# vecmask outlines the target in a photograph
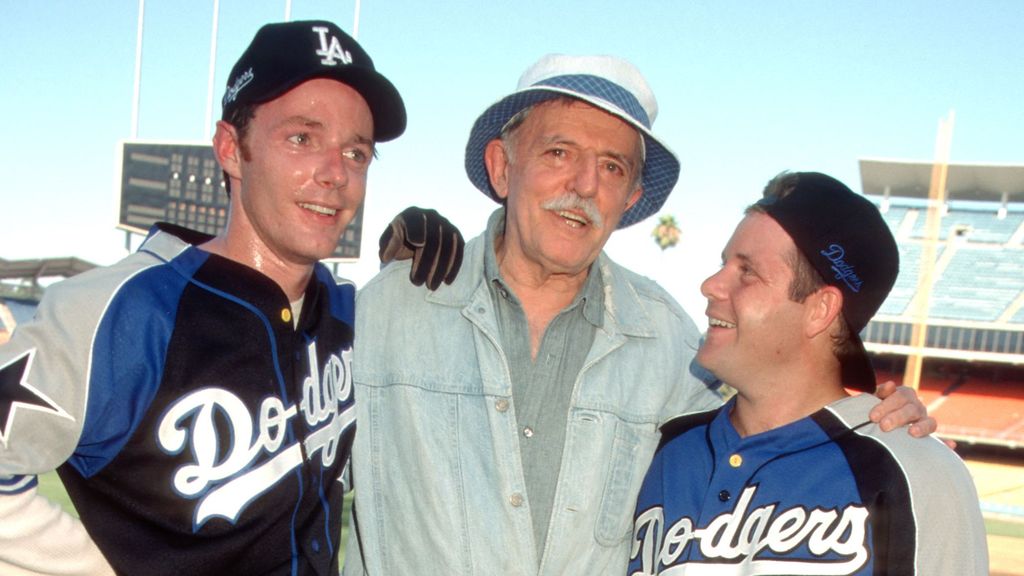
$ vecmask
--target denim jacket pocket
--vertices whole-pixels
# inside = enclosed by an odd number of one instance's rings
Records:
[[[655,425],[650,423],[639,424],[618,420],[616,427],[610,458],[610,465],[603,490],[598,519],[595,529],[595,538],[601,544],[607,546],[618,545],[631,534],[636,498],[660,436]]]

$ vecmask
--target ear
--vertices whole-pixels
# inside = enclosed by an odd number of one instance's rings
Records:
[[[236,128],[232,125],[222,120],[217,122],[215,134],[213,138],[213,151],[222,169],[228,176],[232,180],[240,183],[241,179],[240,169],[241,161],[241,147]],[[232,190],[237,190],[238,186],[232,184]]]
[[[500,199],[507,199],[508,191],[508,173],[509,157],[506,147],[506,143],[500,139],[496,138],[488,143],[485,148],[484,155],[484,160],[492,188],[494,189]]]
[[[643,191],[642,186],[638,185],[632,193],[627,199],[625,207],[623,213],[633,207],[636,203],[642,196]]]
[[[843,302],[843,296],[841,290],[835,286],[827,285],[808,297],[806,325],[807,336],[813,338],[822,333],[830,334],[830,328],[835,321],[842,321],[841,313]]]

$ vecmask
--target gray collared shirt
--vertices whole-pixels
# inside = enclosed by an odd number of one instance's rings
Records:
[[[484,261],[485,274],[497,315],[498,325],[509,362],[514,410],[519,432],[520,455],[539,557],[543,552],[561,464],[569,408],[574,384],[592,345],[596,329],[602,325],[603,287],[600,274],[592,269],[574,301],[551,320],[541,340],[536,359],[531,358],[529,325],[519,299],[502,278],[494,249],[496,236],[505,232],[503,217],[488,233]]]

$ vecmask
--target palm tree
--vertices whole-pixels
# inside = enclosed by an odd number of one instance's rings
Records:
[[[673,215],[667,214],[659,217],[659,223],[652,232],[652,236],[657,244],[663,251],[676,245],[680,239],[680,230]]]

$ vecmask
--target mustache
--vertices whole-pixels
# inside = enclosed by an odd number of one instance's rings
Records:
[[[546,201],[541,204],[542,209],[557,211],[562,210],[577,210],[583,213],[589,221],[591,225],[598,229],[603,229],[604,225],[603,218],[598,209],[593,199],[583,198],[574,193],[570,192],[558,197]]]

